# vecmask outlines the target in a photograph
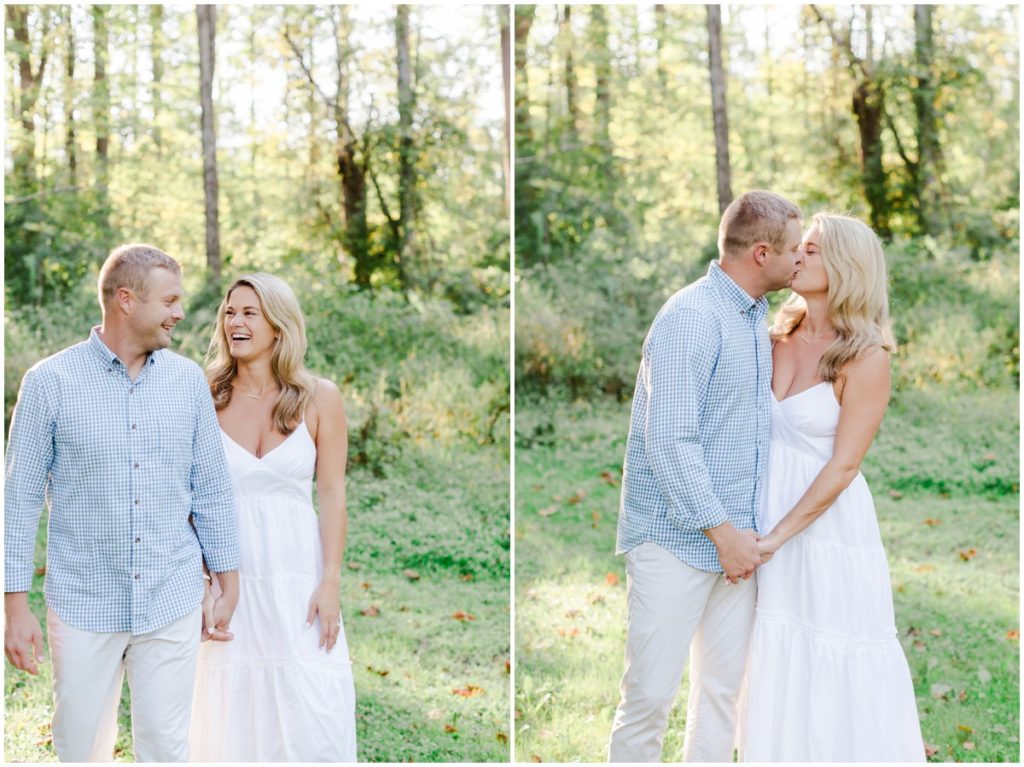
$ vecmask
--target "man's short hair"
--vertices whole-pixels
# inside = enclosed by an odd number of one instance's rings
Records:
[[[789,219],[803,220],[799,207],[776,193],[762,190],[754,190],[743,194],[732,202],[723,213],[719,229],[718,247],[720,256],[737,255],[759,242],[766,242],[776,250],[781,250],[785,244],[786,229]]]
[[[179,275],[182,269],[175,259],[154,246],[140,243],[123,244],[112,251],[100,269],[98,281],[98,289],[101,308],[105,308],[113,298],[119,288],[124,287],[129,289],[145,300],[147,291],[147,277],[150,270],[156,267],[167,269]]]

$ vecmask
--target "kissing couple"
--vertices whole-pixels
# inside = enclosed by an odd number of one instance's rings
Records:
[[[660,762],[666,723],[689,656],[689,690],[683,761],[732,763],[735,746],[742,761],[803,762],[925,761],[910,669],[897,636],[889,572],[872,498],[859,467],[883,419],[890,395],[889,355],[895,348],[889,326],[886,265],[879,237],[858,219],[825,213],[815,215],[805,232],[800,208],[775,193],[752,190],[733,201],[721,216],[717,259],[705,276],[674,294],[658,312],[645,339],[632,409],[623,476],[616,551],[626,557],[628,619],[624,672],[609,745],[609,761]],[[766,293],[789,287],[792,292],[768,327]]]
[[[302,365],[307,343],[300,304],[286,282],[265,272],[243,276],[229,287],[219,307],[205,369],[168,350],[175,325],[183,319],[181,267],[172,257],[151,245],[131,244],[114,249],[99,271],[98,289],[103,321],[85,340],[35,364],[24,376],[12,418],[5,466],[5,653],[13,666],[36,675],[44,658],[41,625],[29,607],[38,523],[45,504],[49,508],[45,590],[54,700],[52,740],[60,761],[112,761],[123,675],[129,678],[135,758],[139,761],[356,761],[355,694],[339,603],[340,572],[347,529],[345,498],[347,428],[342,397],[334,382],[310,374]],[[311,502],[316,478],[319,515]]]

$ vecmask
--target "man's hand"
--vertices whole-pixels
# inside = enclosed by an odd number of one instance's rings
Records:
[[[729,583],[735,583],[740,579],[748,579],[762,562],[762,556],[758,549],[756,532],[752,530],[736,530],[729,521],[708,529],[703,532],[710,538],[717,548],[720,562]]]
[[[5,638],[5,655],[12,665],[33,675],[38,675],[38,664],[44,661],[43,636],[39,621],[29,608],[26,592],[5,593],[5,615],[6,619]]]

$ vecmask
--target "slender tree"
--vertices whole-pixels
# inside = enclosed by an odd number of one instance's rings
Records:
[[[709,48],[709,71],[716,152],[716,172],[719,213],[722,214],[732,200],[730,159],[728,142],[729,136],[726,100],[726,76],[722,65],[721,44],[721,10],[719,5],[706,5]]]
[[[35,128],[34,113],[49,56],[47,37],[51,9],[41,8],[43,16],[43,42],[39,55],[38,63],[34,68],[32,62],[32,46],[29,34],[29,6],[7,5],[6,10],[7,23],[13,34],[14,40],[13,48],[18,58],[18,91],[17,110],[22,130],[20,140],[12,153],[15,187],[20,194],[31,194],[37,192],[37,177],[35,163]]]
[[[503,153],[504,203],[506,210],[510,202],[511,126],[510,102],[511,92],[511,69],[510,60],[511,48],[510,17],[508,5],[497,6],[500,30],[503,89],[504,135]]]
[[[933,27],[933,7],[929,5],[914,5],[915,39],[915,84],[913,95],[916,117],[916,133],[918,154],[914,176],[916,184],[916,197],[919,229],[925,234],[936,234],[942,227],[940,172],[942,161],[942,154],[938,136],[938,123],[935,106],[937,90],[935,79],[932,73],[934,54]]]
[[[204,182],[206,235],[207,280],[213,288],[219,285],[221,274],[221,262],[218,211],[218,186],[215,121],[212,92],[215,64],[216,9],[214,5],[196,5],[200,60],[200,93],[202,146]]]
[[[580,121],[578,101],[578,79],[575,71],[574,58],[574,42],[571,21],[571,5],[563,5],[563,13],[560,25],[560,32],[564,54],[564,85],[566,97],[567,123],[567,130],[566,134],[571,148],[577,147],[579,140],[579,125]]]
[[[413,121],[415,106],[415,94],[412,79],[409,43],[410,9],[409,5],[398,5],[396,12],[395,29],[396,43],[397,85],[399,121],[399,175],[398,182],[399,194],[398,239],[396,251],[396,264],[400,282],[404,290],[407,285],[407,272],[405,265],[412,258],[415,248],[416,220],[416,146],[413,133]]]
[[[74,187],[77,182],[77,161],[75,107],[75,74],[76,54],[72,6],[65,6],[64,13],[65,58],[63,93],[63,103],[65,126],[65,159],[68,170],[68,179],[70,186]]]
[[[161,118],[163,110],[163,86],[164,64],[163,60],[165,41],[163,28],[164,16],[164,5],[157,4],[149,7],[151,32],[150,47],[151,69],[151,94],[153,117],[152,129],[151,133],[158,156],[162,156],[163,146],[163,139],[161,125]]]
[[[92,5],[94,74],[93,83],[93,120],[95,128],[96,182],[103,225],[107,226],[109,215],[108,187],[109,181],[109,144],[111,99],[109,82],[107,76],[107,66],[109,59],[109,37],[108,6]]]

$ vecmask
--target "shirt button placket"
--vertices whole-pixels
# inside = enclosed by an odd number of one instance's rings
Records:
[[[134,395],[136,383],[129,382],[126,398],[126,407],[130,424],[129,437],[129,483],[131,503],[129,509],[129,526],[127,532],[131,541],[132,580],[130,614],[131,630],[135,630],[141,625],[143,604],[141,593],[143,582],[142,578],[141,535],[140,512],[141,500],[141,489],[138,472],[140,447],[138,423],[139,416],[137,399]]]

